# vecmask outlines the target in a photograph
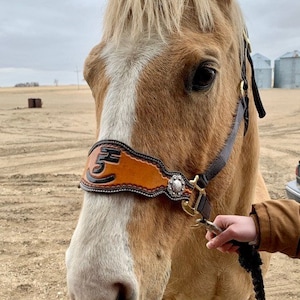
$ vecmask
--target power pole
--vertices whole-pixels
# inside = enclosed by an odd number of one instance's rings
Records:
[[[77,74],[77,83],[78,91],[80,89],[79,80],[79,72],[81,71],[78,70],[78,66],[76,66],[76,71],[75,71]]]

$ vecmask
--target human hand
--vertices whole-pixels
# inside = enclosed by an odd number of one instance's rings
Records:
[[[213,223],[217,226],[223,229],[223,232],[216,236],[214,233],[208,231],[206,234],[206,239],[209,241],[206,245],[208,249],[217,249],[222,252],[237,252],[240,246],[234,245],[231,241],[233,240],[241,242],[254,242],[257,237],[256,227],[254,221],[251,217],[246,216],[228,215],[220,215],[215,218]]]

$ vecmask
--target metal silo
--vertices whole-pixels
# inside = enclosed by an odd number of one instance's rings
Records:
[[[258,88],[264,89],[273,87],[272,86],[272,73],[271,60],[264,56],[258,53],[252,56],[254,67],[255,76]]]
[[[296,50],[295,51],[286,53],[277,60],[275,62],[275,87],[282,88],[293,89],[300,88],[300,52]]]
[[[281,77],[280,68],[280,58],[279,58],[275,60],[274,65],[274,88],[279,88],[280,86],[281,80],[280,75]]]

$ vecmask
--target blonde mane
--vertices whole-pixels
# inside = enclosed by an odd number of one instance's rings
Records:
[[[105,14],[103,36],[104,40],[112,39],[118,41],[121,35],[125,32],[129,33],[132,38],[136,37],[141,33],[147,32],[150,36],[153,31],[157,33],[163,38],[165,32],[169,33],[180,32],[181,23],[184,13],[187,8],[192,8],[195,14],[198,18],[199,28],[204,32],[208,32],[213,30],[215,25],[215,17],[213,13],[213,8],[217,2],[210,0],[125,0],[110,0]],[[241,36],[244,29],[244,21],[239,7],[234,0],[232,0],[232,16],[233,26],[241,31]],[[225,5],[230,1],[220,0],[225,2],[221,5]]]
[[[198,16],[200,28],[204,31],[209,31],[213,29],[214,25],[210,2],[209,0],[172,0],[168,1],[154,0],[129,0],[125,1],[119,0],[110,0],[108,5],[104,21],[104,39],[112,38],[117,40],[123,32],[128,30],[132,38],[142,32],[147,32],[149,33],[154,30],[162,36],[164,31],[171,32],[180,32],[180,25],[184,12],[188,5],[193,4],[195,10],[195,14]]]

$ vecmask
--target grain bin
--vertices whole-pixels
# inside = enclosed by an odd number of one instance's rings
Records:
[[[275,70],[274,87],[278,88],[282,88],[293,89],[300,88],[300,51],[296,50],[292,52],[289,52],[283,55],[278,59],[275,62]]]
[[[254,67],[255,76],[258,88],[264,89],[273,87],[272,86],[272,73],[271,60],[264,56],[258,53],[252,56]]]

